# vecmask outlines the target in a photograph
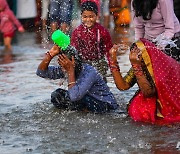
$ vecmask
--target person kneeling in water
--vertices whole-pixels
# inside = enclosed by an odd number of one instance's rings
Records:
[[[102,77],[94,67],[86,63],[82,63],[81,58],[78,54],[77,50],[73,46],[69,46],[64,50],[61,49],[55,44],[45,56],[39,65],[36,74],[43,78],[53,79],[57,79],[64,78],[66,73],[68,77],[68,90],[66,90],[59,88],[53,92],[52,91],[51,97],[51,101],[55,107],[60,109],[75,110],[81,111],[85,110],[98,113],[102,113],[117,109],[118,105],[114,96],[110,91],[109,87],[108,87],[106,82],[104,81]],[[50,62],[56,54],[58,56],[58,60],[59,66],[49,66]]]

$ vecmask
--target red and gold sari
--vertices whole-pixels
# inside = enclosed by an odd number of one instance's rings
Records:
[[[137,121],[147,122],[155,124],[169,124],[173,123],[180,122],[180,63],[163,53],[161,50],[157,49],[155,45],[145,39],[141,39],[141,41],[136,42],[137,47],[142,50],[142,56],[145,63],[148,71],[153,81],[156,88],[157,94],[157,96],[146,98],[143,95],[141,91],[138,91],[138,92],[133,98],[130,102],[129,109],[128,107],[128,112],[131,118]]]

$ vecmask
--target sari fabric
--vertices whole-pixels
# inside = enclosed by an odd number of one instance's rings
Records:
[[[148,98],[145,98],[141,92],[141,91],[138,92],[131,101],[131,104],[129,105],[128,112],[131,117],[136,121],[140,121],[153,123],[158,124],[169,124],[171,123],[180,122],[180,63],[163,53],[161,50],[157,49],[155,45],[145,39],[141,39],[140,43],[136,45],[140,48],[143,53],[142,54],[143,59],[150,74],[154,82],[156,88],[157,94],[157,96],[152,97]]]

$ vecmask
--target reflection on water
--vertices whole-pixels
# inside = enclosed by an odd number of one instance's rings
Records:
[[[180,141],[179,134],[179,125],[173,126],[163,127],[134,122],[125,114],[112,113],[103,115],[79,112],[58,110],[54,108],[50,101],[50,93],[59,87],[59,81],[47,80],[37,77],[35,73],[38,65],[45,53],[53,44],[47,38],[50,36],[43,32],[42,36],[40,30],[38,33],[26,32],[22,35],[17,35],[13,47],[13,52],[8,55],[4,55],[1,51],[0,58],[0,129],[0,150],[2,154],[9,154],[14,153],[18,154],[31,153],[43,153],[47,154],[58,153],[66,153],[70,154],[81,153],[110,153],[114,154],[125,153],[176,153],[180,152],[176,148],[176,144]],[[112,91],[115,95],[122,110],[126,110],[126,105],[138,87],[136,86],[130,90],[123,92],[118,91],[115,86],[112,78],[110,72],[108,72],[108,84]],[[117,43],[122,43],[128,46],[131,44],[131,28],[126,28],[124,33],[122,29],[113,31],[112,35],[116,42]],[[127,50],[118,57],[119,64],[121,68],[121,71],[124,75],[130,67]],[[57,63],[55,59],[52,63]],[[1,45],[0,50],[4,49]]]

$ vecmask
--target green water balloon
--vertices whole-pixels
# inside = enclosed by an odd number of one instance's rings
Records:
[[[52,35],[52,39],[56,45],[57,44],[62,50],[66,50],[66,49],[70,43],[70,37],[64,33],[60,30],[55,30],[57,31],[54,31]]]

